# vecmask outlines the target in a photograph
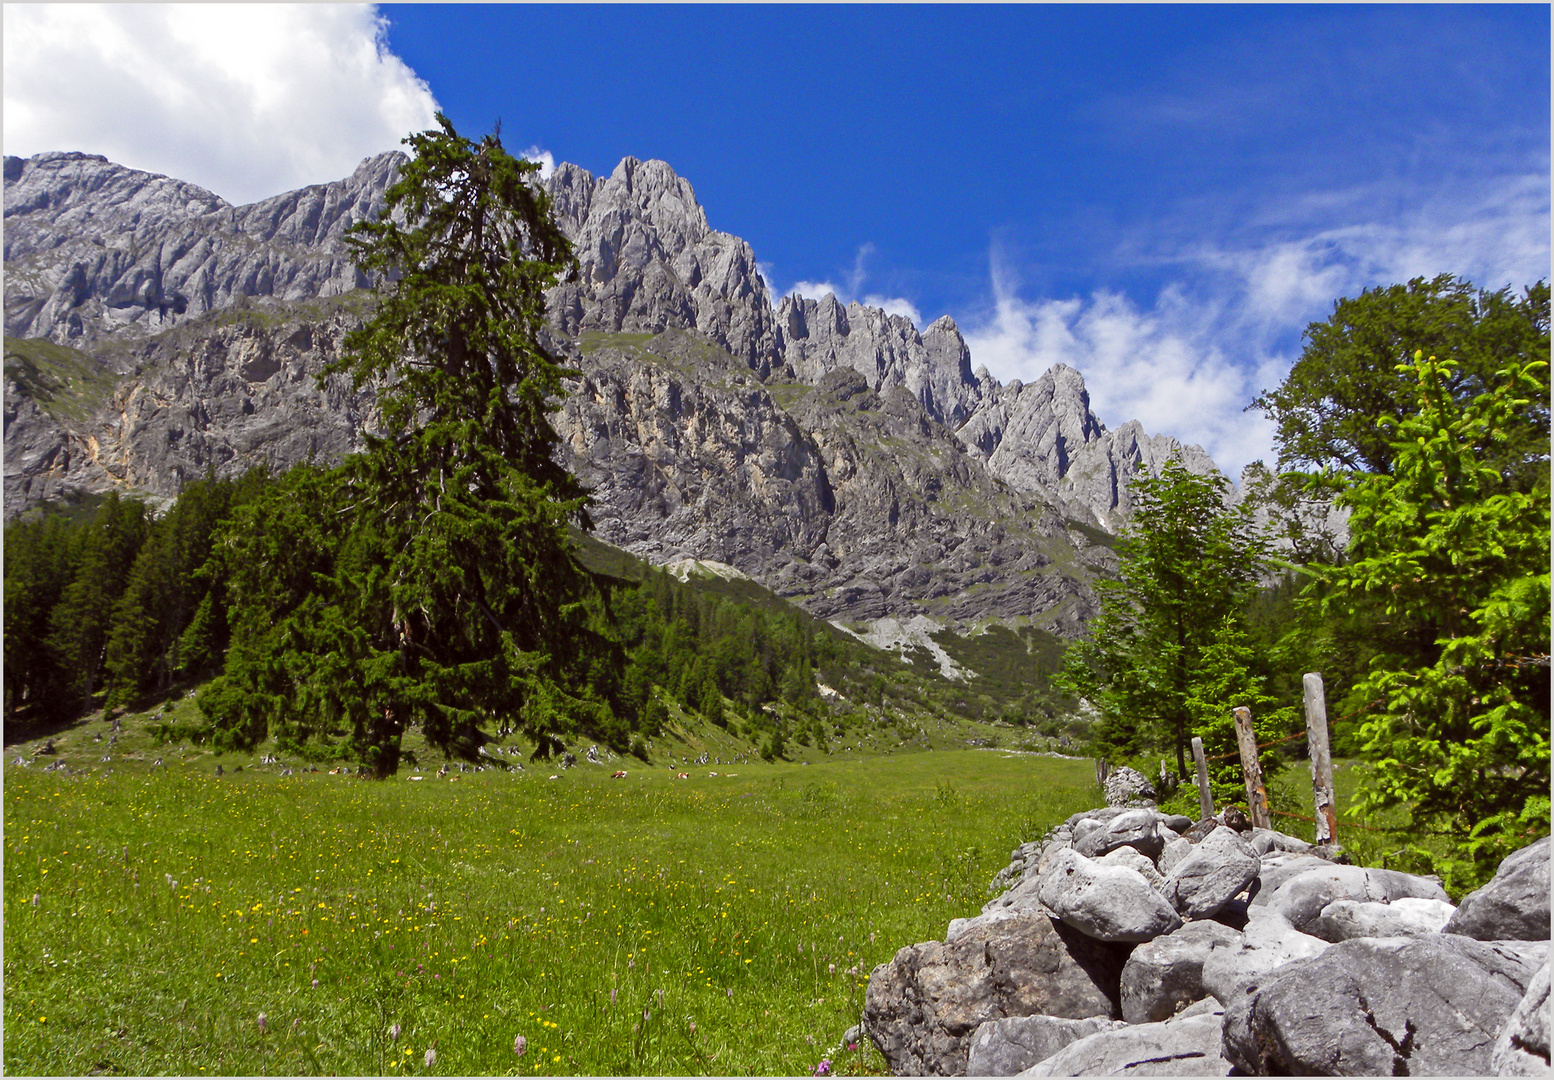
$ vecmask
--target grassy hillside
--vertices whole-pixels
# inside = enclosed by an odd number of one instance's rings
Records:
[[[70,427],[77,427],[107,402],[118,380],[114,373],[93,357],[81,351],[43,339],[20,339],[6,338],[4,344],[4,369],[7,380],[16,383],[25,395],[34,400],[55,420]]]

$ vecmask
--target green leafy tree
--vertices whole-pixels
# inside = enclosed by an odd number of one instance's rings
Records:
[[[1241,619],[1227,614],[1211,641],[1200,652],[1199,664],[1187,696],[1187,706],[1193,716],[1193,734],[1203,740],[1213,796],[1217,802],[1240,802],[1245,800],[1245,786],[1232,710],[1243,706],[1251,712],[1257,744],[1263,747],[1258,756],[1265,777],[1274,774],[1283,764],[1275,744],[1298,726],[1300,719],[1295,708],[1266,691],[1267,677],[1259,670],[1260,666]]]
[[[1501,368],[1513,360],[1526,365],[1550,359],[1550,295],[1547,280],[1527,288],[1519,298],[1506,289],[1490,293],[1450,274],[1362,292],[1359,297],[1338,299],[1329,320],[1307,326],[1304,350],[1280,388],[1262,393],[1249,407],[1262,409],[1275,423],[1280,467],[1317,467],[1377,473],[1392,472],[1395,450],[1390,433],[1377,425],[1378,418],[1401,415],[1413,407],[1415,389],[1405,370],[1416,349],[1452,362],[1441,374],[1441,390],[1460,405],[1493,388]],[[1545,450],[1550,437],[1548,376],[1546,367],[1493,449],[1493,462],[1523,474],[1526,464]]]
[[[1352,510],[1349,558],[1345,565],[1322,567],[1323,610],[1346,616],[1362,606],[1408,628],[1406,647],[1376,656],[1351,698],[1371,704],[1360,733],[1376,765],[1356,809],[1361,813],[1398,805],[1409,807],[1415,824],[1444,834],[1459,842],[1463,855],[1440,861],[1441,871],[1453,888],[1469,888],[1487,878],[1504,855],[1549,831],[1550,618],[1548,446],[1542,448],[1541,480],[1527,490],[1503,461],[1526,451],[1505,444],[1547,387],[1547,365],[1540,361],[1506,363],[1485,392],[1464,403],[1458,399],[1455,361],[1417,356],[1398,373],[1413,382],[1414,398],[1396,415],[1379,422],[1394,452],[1391,474],[1355,477],[1339,499]]]
[[[211,577],[201,572],[211,553],[214,534],[229,513],[234,500],[249,496],[259,478],[249,477],[239,482],[218,481],[211,477],[187,485],[171,508],[154,523],[129,572],[128,580],[115,607],[106,653],[110,705],[126,703],[143,693],[166,688],[185,666],[181,654],[185,631],[198,614],[202,620],[201,635],[192,643],[205,649],[203,664],[220,648],[224,621],[219,615]]]
[[[347,236],[361,268],[386,284],[371,320],[348,337],[342,357],[324,372],[377,388],[380,427],[337,473],[311,483],[333,525],[304,528],[319,563],[303,595],[281,596],[282,625],[272,631],[254,621],[272,589],[263,579],[291,556],[267,539],[232,537],[258,559],[241,572],[245,631],[274,639],[276,656],[247,650],[237,682],[269,719],[277,719],[276,686],[296,691],[295,724],[349,730],[357,754],[380,776],[395,771],[405,725],[420,724],[429,740],[445,749],[469,742],[483,723],[517,725],[547,753],[575,728],[612,729],[610,708],[588,689],[602,682],[592,663],[602,654],[618,665],[620,653],[598,630],[599,583],[577,560],[567,526],[588,526],[585,491],[554,459],[558,436],[548,416],[567,373],[543,345],[544,293],[570,264],[570,249],[534,176],[539,166],[508,155],[496,134],[470,142],[439,115],[439,128],[408,137],[414,155],[386,193],[382,216],[353,226]],[[279,523],[289,511],[272,505],[269,519]]]
[[[1128,757],[1163,745],[1174,750],[1179,775],[1186,775],[1186,745],[1199,718],[1192,703],[1201,691],[1205,653],[1222,632],[1227,619],[1238,619],[1266,558],[1265,546],[1246,505],[1227,507],[1228,481],[1220,475],[1196,476],[1173,457],[1156,476],[1135,480],[1133,516],[1119,541],[1119,577],[1097,583],[1103,609],[1091,626],[1091,636],[1070,648],[1058,686],[1090,701],[1100,715],[1091,735],[1099,752]]]

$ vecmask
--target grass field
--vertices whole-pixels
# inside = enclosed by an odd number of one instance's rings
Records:
[[[4,798],[4,1068],[22,1074],[811,1074],[823,1057],[839,1072],[884,1072],[873,1046],[836,1047],[859,1016],[868,972],[905,944],[940,937],[949,919],[976,912],[1013,846],[1098,799],[1090,762],[981,750],[945,751],[797,764],[680,767],[691,779],[628,759],[564,770],[547,766],[371,783],[325,772],[282,775],[246,756],[224,755],[226,776],[215,777],[212,756],[193,747],[130,748],[114,764],[66,774],[6,763]],[[93,740],[79,727],[60,742]],[[154,751],[168,767],[147,772]]]

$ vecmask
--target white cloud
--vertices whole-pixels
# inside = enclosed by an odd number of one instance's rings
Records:
[[[1164,289],[1151,309],[1142,309],[1125,296],[1102,288],[1086,298],[1026,301],[1017,295],[1018,285],[995,254],[993,265],[994,308],[962,329],[975,363],[984,364],[1000,379],[1032,381],[1060,362],[1083,373],[1093,409],[1112,430],[1131,419],[1138,419],[1149,434],[1167,434],[1203,446],[1232,479],[1253,459],[1271,459],[1272,426],[1260,415],[1243,413],[1244,406],[1288,364],[1284,358],[1265,356],[1248,363],[1219,340],[1222,313],[1217,304],[1191,301],[1177,288]]]
[[[866,258],[876,250],[874,244],[867,242],[860,246],[845,285],[839,285],[830,281],[799,281],[790,286],[782,295],[798,295],[806,298],[817,299],[833,293],[843,304],[859,303],[865,306],[883,309],[888,314],[905,317],[920,329],[924,324],[920,310],[909,299],[881,294],[863,292],[863,285],[868,276],[865,266]]]
[[[536,145],[532,145],[519,156],[526,160],[537,163],[541,166],[540,175],[541,180],[549,178],[553,171],[555,163],[553,154],[549,151],[541,148]]]
[[[54,149],[103,154],[117,163],[198,183],[236,204],[348,175],[364,157],[396,148],[407,133],[432,127],[436,103],[426,83],[386,48],[385,24],[372,5],[170,4],[166,5],[6,4],[4,8],[4,147],[7,154],[25,156]]]
[[[1166,434],[1203,446],[1232,478],[1251,460],[1274,461],[1273,426],[1261,413],[1243,411],[1254,397],[1282,382],[1298,355],[1303,327],[1330,316],[1334,300],[1372,288],[1445,273],[1460,275],[1488,289],[1529,285],[1550,273],[1548,173],[1535,167],[1443,186],[1427,195],[1392,191],[1317,191],[1294,204],[1272,208],[1240,236],[1146,259],[1177,271],[1148,308],[1119,292],[1100,288],[1084,298],[1027,300],[996,248],[991,259],[992,307],[962,322],[974,364],[984,364],[1000,380],[1034,380],[1055,363],[1065,363],[1083,373],[1094,410],[1111,429],[1136,418],[1150,434]]]

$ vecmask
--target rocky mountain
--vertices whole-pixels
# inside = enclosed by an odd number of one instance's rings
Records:
[[[832,297],[773,299],[747,242],[711,228],[690,184],[662,162],[626,159],[607,177],[562,164],[546,180],[562,228],[574,243],[579,272],[548,295],[554,344],[583,373],[556,415],[567,463],[595,489],[599,537],[662,563],[692,558],[726,563],[818,614],[865,632],[877,619],[967,629],[995,620],[1075,633],[1094,609],[1089,579],[1115,562],[1105,536],[1127,517],[1129,480],[1175,453],[1207,471],[1208,455],[1130,423],[1110,431],[1091,411],[1081,374],[1059,365],[1031,384],[1001,384],[973,360],[954,321],[945,316],[920,331],[908,320]],[[366,160],[350,177],[237,208],[193,185],[120,167],[93,155],[58,153],[5,161],[5,512],[11,517],[37,502],[120,487],[170,499],[191,477],[344,456],[373,422],[372,394],[314,380],[372,301],[341,240],[349,224],[375,213],[403,158],[395,152]]]

